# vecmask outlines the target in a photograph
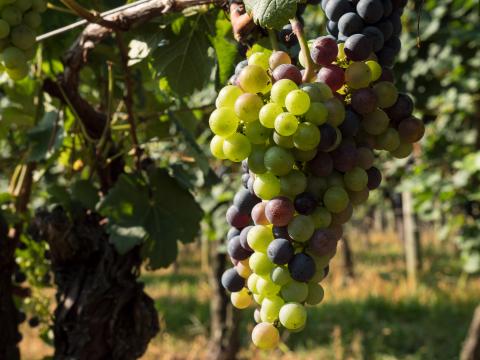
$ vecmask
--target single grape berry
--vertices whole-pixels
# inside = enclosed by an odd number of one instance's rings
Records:
[[[291,200],[284,196],[271,199],[267,204],[265,210],[265,214],[270,223],[276,226],[285,226],[289,224],[293,217],[295,212],[294,206]]]
[[[309,215],[313,213],[317,205],[317,202],[315,198],[311,193],[305,192],[296,196],[294,202],[295,210],[299,213],[305,215]]]
[[[245,279],[241,277],[238,273],[235,268],[230,268],[223,273],[221,280],[222,286],[227,290],[231,292],[237,292],[241,290],[245,285]]]
[[[295,253],[294,249],[290,241],[282,238],[277,238],[270,243],[267,249],[267,256],[274,264],[279,265],[284,265],[288,263],[293,257]]]
[[[336,60],[338,53],[338,46],[334,38],[327,36],[322,36],[324,37],[317,38],[314,42],[312,46],[311,52],[311,56],[313,60],[317,65],[321,65],[325,66],[329,65]]]
[[[301,282],[308,282],[315,275],[316,269],[315,261],[308,254],[300,253],[295,255],[289,263],[288,266],[291,276],[295,280]]]

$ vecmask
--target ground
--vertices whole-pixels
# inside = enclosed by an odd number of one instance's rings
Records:
[[[367,239],[363,234],[350,231],[349,238],[354,255],[356,277],[352,280],[345,279],[341,251],[334,259],[329,277],[324,283],[326,298],[320,306],[310,309],[307,327],[304,332],[288,336],[286,343],[274,353],[257,351],[251,345],[248,338],[253,324],[252,311],[245,311],[241,329],[242,343],[241,359],[324,360],[392,360],[396,359],[415,360],[450,360],[457,359],[475,307],[480,301],[480,283],[478,278],[468,277],[462,273],[459,261],[453,249],[446,244],[437,242],[429,231],[425,231],[422,239],[424,264],[416,290],[405,281],[403,255],[401,243],[393,233],[378,233]],[[206,271],[198,271],[202,268],[196,247],[183,248],[177,271],[171,269],[143,275],[143,279],[147,285],[147,292],[155,299],[160,318],[161,331],[151,344],[143,360],[200,360],[206,358],[208,335],[210,290]],[[53,351],[38,339],[36,330],[26,328],[22,345],[23,360],[39,360]]]

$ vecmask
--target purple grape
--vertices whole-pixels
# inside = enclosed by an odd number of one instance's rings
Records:
[[[318,148],[319,151],[327,151],[333,147],[336,144],[337,140],[337,132],[334,127],[329,124],[324,124],[320,126],[321,138]]]
[[[291,260],[295,253],[294,249],[290,241],[286,239],[282,238],[277,238],[272,241],[269,245],[267,249],[267,256],[274,264],[279,265],[285,265]]]
[[[295,210],[299,213],[303,215],[308,215],[312,214],[317,206],[317,202],[315,198],[311,193],[305,192],[296,196],[295,200],[294,201]]]
[[[329,86],[331,90],[335,92],[343,86],[345,82],[345,76],[344,71],[341,67],[332,64],[332,65],[325,66],[320,69],[317,75],[317,81],[323,82]]]
[[[368,177],[368,182],[367,186],[369,190],[373,190],[378,188],[380,186],[382,179],[382,175],[379,169],[375,167],[371,167],[370,169],[366,170]]]
[[[357,12],[364,21],[369,24],[373,24],[379,21],[384,15],[384,8],[381,0],[361,0],[357,3],[356,8]]]
[[[247,259],[248,259],[253,252],[251,251],[246,250],[241,244],[240,240],[240,236],[236,236],[230,240],[227,245],[227,251],[230,257],[233,259],[240,261]]]
[[[227,240],[231,240],[234,237],[240,235],[241,231],[238,229],[234,227],[230,228],[227,234]]]
[[[329,65],[336,60],[338,53],[338,46],[334,38],[328,36],[324,36],[316,39],[313,44],[311,51],[311,56],[313,60],[317,65],[321,65],[325,66]]]
[[[253,226],[248,226],[241,230],[239,237],[241,246],[246,250],[252,252],[253,250],[249,245],[247,239],[248,233]]]
[[[237,292],[241,290],[245,285],[245,279],[241,277],[238,273],[235,268],[230,268],[223,273],[221,280],[222,286],[227,290],[231,292]]]
[[[345,118],[343,123],[339,126],[339,130],[341,131],[343,137],[352,137],[356,136],[360,128],[360,124],[361,118],[351,109],[347,109],[345,114]]]
[[[371,39],[365,35],[361,34],[354,34],[346,40],[344,49],[346,56],[350,59],[354,61],[362,61],[367,59],[370,55],[373,49],[373,45]]]
[[[291,80],[297,84],[299,86],[302,82],[302,76],[300,71],[295,65],[289,64],[282,64],[280,65],[274,69],[273,74],[272,74],[275,81],[278,81],[282,79],[287,79]]]
[[[377,107],[377,97],[373,89],[369,88],[364,88],[356,90],[352,93],[351,101],[351,105],[354,110],[359,114],[364,115],[373,112]]]
[[[242,229],[250,224],[250,215],[241,213],[237,207],[232,205],[228,209],[226,215],[227,222],[228,222],[230,226],[236,227],[238,229]]]
[[[354,12],[348,12],[343,15],[339,20],[338,25],[338,31],[348,37],[354,34],[362,32],[363,26],[364,28],[364,23],[362,19],[359,15]]]
[[[388,41],[390,39],[393,34],[393,25],[391,21],[387,20],[383,20],[375,25],[375,27],[379,29],[382,33],[383,34],[384,42]]]
[[[276,226],[284,226],[288,225],[294,216],[295,210],[294,206],[291,200],[286,197],[281,196],[272,199],[268,202],[265,208],[265,214],[267,218],[270,223]]]
[[[236,194],[233,200],[233,205],[237,207],[241,213],[246,214],[250,214],[254,206],[262,200],[257,197],[257,196],[252,194],[246,189],[240,189]]]
[[[337,149],[332,152],[332,156],[334,167],[337,171],[346,172],[352,170],[356,166],[357,162],[357,158],[358,154],[355,145],[351,143],[344,140]]]
[[[292,278],[297,281],[302,282],[307,282],[312,279],[316,271],[316,265],[314,260],[308,255],[303,253],[300,253],[295,255],[288,265],[289,270]]]
[[[369,26],[364,28],[362,33],[368,37],[371,40],[372,44],[372,49],[375,53],[379,51],[383,48],[384,44],[384,36],[382,32],[377,27],[373,26]]]
[[[325,177],[331,174],[333,167],[333,162],[331,156],[327,153],[319,151],[314,159],[308,163],[309,168],[312,174],[318,177]]]
[[[290,241],[294,241],[292,240],[288,233],[288,227],[286,226],[282,227],[274,226],[273,225],[272,232],[275,238],[281,238],[286,239]]]

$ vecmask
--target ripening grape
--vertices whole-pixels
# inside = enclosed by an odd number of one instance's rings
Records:
[[[286,97],[290,92],[298,89],[298,87],[295,82],[292,81],[288,79],[283,79],[278,81],[273,84],[271,91],[271,97],[272,101],[282,107],[285,106],[285,99]]]
[[[258,121],[252,121],[254,122],[249,122],[245,124],[245,127],[244,131],[246,136],[252,144],[264,144],[268,138],[269,138],[272,131],[271,130],[266,128]]]
[[[326,191],[324,195],[323,200],[325,206],[330,212],[335,213],[341,212],[343,210],[347,207],[349,201],[348,194],[342,187],[334,186]]]
[[[330,87],[331,91],[336,91],[340,89],[344,85],[345,79],[345,75],[344,70],[340,67],[336,65],[330,64],[332,65],[325,66],[320,69],[317,75],[317,81],[327,84]]]
[[[286,328],[290,330],[296,330],[301,328],[306,324],[307,314],[304,306],[299,303],[288,303],[281,307],[279,315],[279,319],[281,324]]]
[[[266,202],[261,202],[254,206],[252,210],[251,215],[253,221],[255,225],[270,225],[270,224],[265,214]]]
[[[357,89],[364,88],[368,86],[372,80],[372,73],[370,67],[366,63],[362,62],[354,62],[348,66],[345,72],[345,80],[348,86],[353,89]]]
[[[305,115],[306,122],[307,121],[318,126],[323,124],[327,121],[328,111],[327,107],[322,103],[320,102],[314,102],[310,104],[310,108]]]
[[[235,133],[224,139],[223,150],[226,157],[230,160],[234,162],[240,162],[248,157],[251,151],[251,146],[250,142],[246,136],[239,133]]]
[[[373,166],[373,165],[375,158],[373,153],[369,148],[365,147],[360,147],[358,148],[357,149],[357,162],[358,166],[359,166],[365,170],[366,170]]]
[[[298,242],[306,242],[312,235],[315,229],[314,221],[308,216],[302,215],[298,215],[292,219],[288,226],[288,233],[290,237],[294,240]]]
[[[270,69],[274,70],[274,69],[283,64],[291,64],[291,59],[287,52],[281,51],[274,51],[270,57],[269,60],[269,65]]]
[[[312,282],[308,284],[308,295],[305,301],[308,305],[313,305],[311,306],[317,305],[323,301],[325,293],[323,288],[320,284]]]
[[[288,174],[280,178],[281,188],[281,193],[290,196],[294,196],[300,193],[304,192],[307,186],[307,179],[304,172],[294,169]]]
[[[259,197],[264,200],[269,200],[274,197],[279,195],[280,191],[280,181],[274,174],[267,172],[259,175],[255,178],[254,184],[254,188],[255,194]]]
[[[272,146],[265,152],[264,161],[265,166],[268,171],[273,174],[279,176],[287,175],[293,167],[294,163],[294,158],[290,151],[278,146]]]
[[[338,53],[338,47],[336,41],[332,38],[327,36],[323,36],[315,40],[312,46],[311,51],[311,56],[313,60],[317,65],[321,65],[325,66],[329,65],[336,60]]]
[[[345,108],[343,104],[338,98],[334,97],[324,102],[328,112],[327,123],[334,127],[337,127],[342,124],[345,118]]]
[[[391,152],[398,148],[400,144],[400,139],[398,131],[393,128],[388,128],[386,131],[379,135],[375,137],[376,143],[376,147],[382,149],[386,150]]]
[[[369,88],[364,88],[356,90],[352,93],[351,100],[351,105],[354,111],[359,114],[362,115],[368,114],[374,111],[377,107],[378,103],[378,99],[377,95],[373,89]]]
[[[274,69],[272,74],[275,81],[277,82],[281,80],[287,80],[287,79],[293,82],[297,85],[300,85],[302,81],[302,75],[300,71],[296,66],[289,64],[281,64]]]
[[[323,207],[317,207],[310,216],[311,216],[312,219],[314,223],[315,229],[326,228],[330,225],[332,220],[332,216],[330,212],[325,208]]]
[[[348,192],[351,204],[355,206],[358,205],[365,203],[368,200],[369,196],[369,190],[367,187],[359,191],[350,191]]]
[[[233,292],[231,295],[231,301],[233,306],[238,309],[245,309],[249,307],[252,303],[252,298],[248,292],[249,291],[245,288],[244,288],[238,292]]]
[[[305,150],[301,150],[297,148],[294,148],[293,151],[294,156],[296,161],[305,162],[307,162],[313,159],[315,156],[317,152],[317,149]]]
[[[223,88],[220,91],[217,97],[216,102],[216,107],[219,108],[223,107],[234,108],[235,102],[238,98],[243,92],[242,91],[239,87],[232,85],[228,85]]]
[[[394,105],[398,98],[398,92],[394,84],[390,82],[385,81],[381,81],[374,85],[373,88],[378,100],[378,106],[383,109],[388,108]]]
[[[361,61],[366,60],[369,56],[373,49],[373,44],[370,38],[363,34],[355,34],[347,38],[344,49],[346,56],[350,59],[354,61]]]
[[[310,107],[310,99],[309,95],[305,92],[301,90],[293,90],[286,96],[285,101],[285,105],[287,109],[291,114],[296,115],[302,115],[306,113]]]
[[[266,103],[260,110],[259,114],[259,118],[260,122],[264,127],[272,129],[275,127],[275,120],[283,111],[282,107],[276,103]]]
[[[313,124],[308,122],[303,123],[299,124],[297,130],[293,136],[293,141],[296,148],[303,151],[307,151],[312,150],[316,148],[320,142],[321,135],[320,131],[317,126]]]
[[[348,190],[355,191],[360,191],[366,187],[368,182],[368,176],[365,170],[359,167],[356,167],[349,171],[344,174],[344,179],[345,185]]]
[[[273,325],[266,322],[258,323],[253,330],[252,335],[252,341],[258,348],[266,350],[276,348],[280,341],[280,337],[278,329]]]
[[[362,123],[363,127],[368,134],[374,135],[378,135],[386,130],[389,124],[389,119],[387,115],[383,110],[379,109],[375,109],[374,111],[368,114],[364,115]]]
[[[219,108],[212,112],[210,116],[209,123],[211,129],[213,133],[221,137],[227,137],[234,134],[237,129],[239,122],[238,118],[233,110],[229,108]],[[6,56],[14,56],[9,54],[19,50],[15,48],[7,48],[3,53],[3,60],[6,66],[10,65],[10,59]]]
[[[255,65],[260,67],[266,71],[269,67],[269,57],[268,53],[262,52],[256,52],[251,55],[248,59],[248,65]]]
[[[290,136],[294,134],[297,130],[299,123],[298,119],[292,114],[287,112],[285,112],[278,115],[275,120],[275,131],[279,134],[283,136]]]
[[[337,226],[342,225],[349,221],[353,215],[353,207],[351,203],[349,203],[345,209],[338,213],[336,213],[332,214],[332,219],[331,226]]]
[[[255,65],[248,65],[241,71],[238,77],[238,83],[242,89],[246,92],[254,94],[262,92],[271,83],[271,79],[267,73],[262,67]]]
[[[398,126],[398,130],[399,136],[402,142],[413,143],[419,141],[423,136],[425,132],[425,128],[422,121],[415,117],[411,116],[401,121]]]
[[[240,261],[235,267],[239,275],[245,279],[248,279],[252,272],[249,266],[248,261],[249,260],[243,260],[245,261]]]
[[[279,265],[284,265],[289,263],[294,256],[295,252],[293,247],[290,241],[285,239],[279,238],[272,241],[269,245],[267,249],[267,254],[269,258],[274,264]]]
[[[413,146],[411,143],[407,143],[401,142],[399,146],[393,151],[391,153],[395,158],[402,159],[407,157],[410,156],[413,150]]]
[[[250,170],[256,174],[262,174],[266,172],[267,170],[264,163],[264,158],[266,150],[267,149],[263,146],[258,145],[256,146],[252,146],[251,152],[248,158],[248,166]]]
[[[242,120],[246,122],[251,122],[257,120],[259,117],[259,112],[263,105],[263,101],[258,95],[250,93],[244,93],[238,97],[235,103],[234,110],[235,108],[235,114]]]
[[[280,196],[272,199],[268,201],[265,210],[265,214],[270,223],[276,226],[280,226],[280,227],[288,225],[294,216],[295,210],[294,206],[291,200],[284,196]]]
[[[221,280],[221,282],[224,288],[231,292],[237,292],[244,288],[245,283],[245,279],[242,278],[237,272],[235,268],[233,268],[226,270],[223,274]]]
[[[305,283],[292,280],[285,284],[281,289],[280,293],[285,302],[296,302],[301,303],[305,301],[308,295],[308,285]]]

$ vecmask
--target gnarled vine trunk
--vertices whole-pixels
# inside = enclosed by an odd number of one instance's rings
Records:
[[[33,236],[48,242],[51,252],[52,270],[55,275],[57,305],[54,324],[55,346],[55,359],[76,359],[80,360],[121,359],[129,360],[138,358],[144,353],[149,342],[159,330],[158,318],[153,301],[144,291],[143,285],[137,281],[141,262],[139,252],[134,250],[123,256],[119,255],[109,243],[108,236],[100,223],[101,219],[98,215],[85,213],[76,214],[74,219],[70,219],[64,210],[59,207],[50,212],[40,212],[36,215],[32,229]]]

